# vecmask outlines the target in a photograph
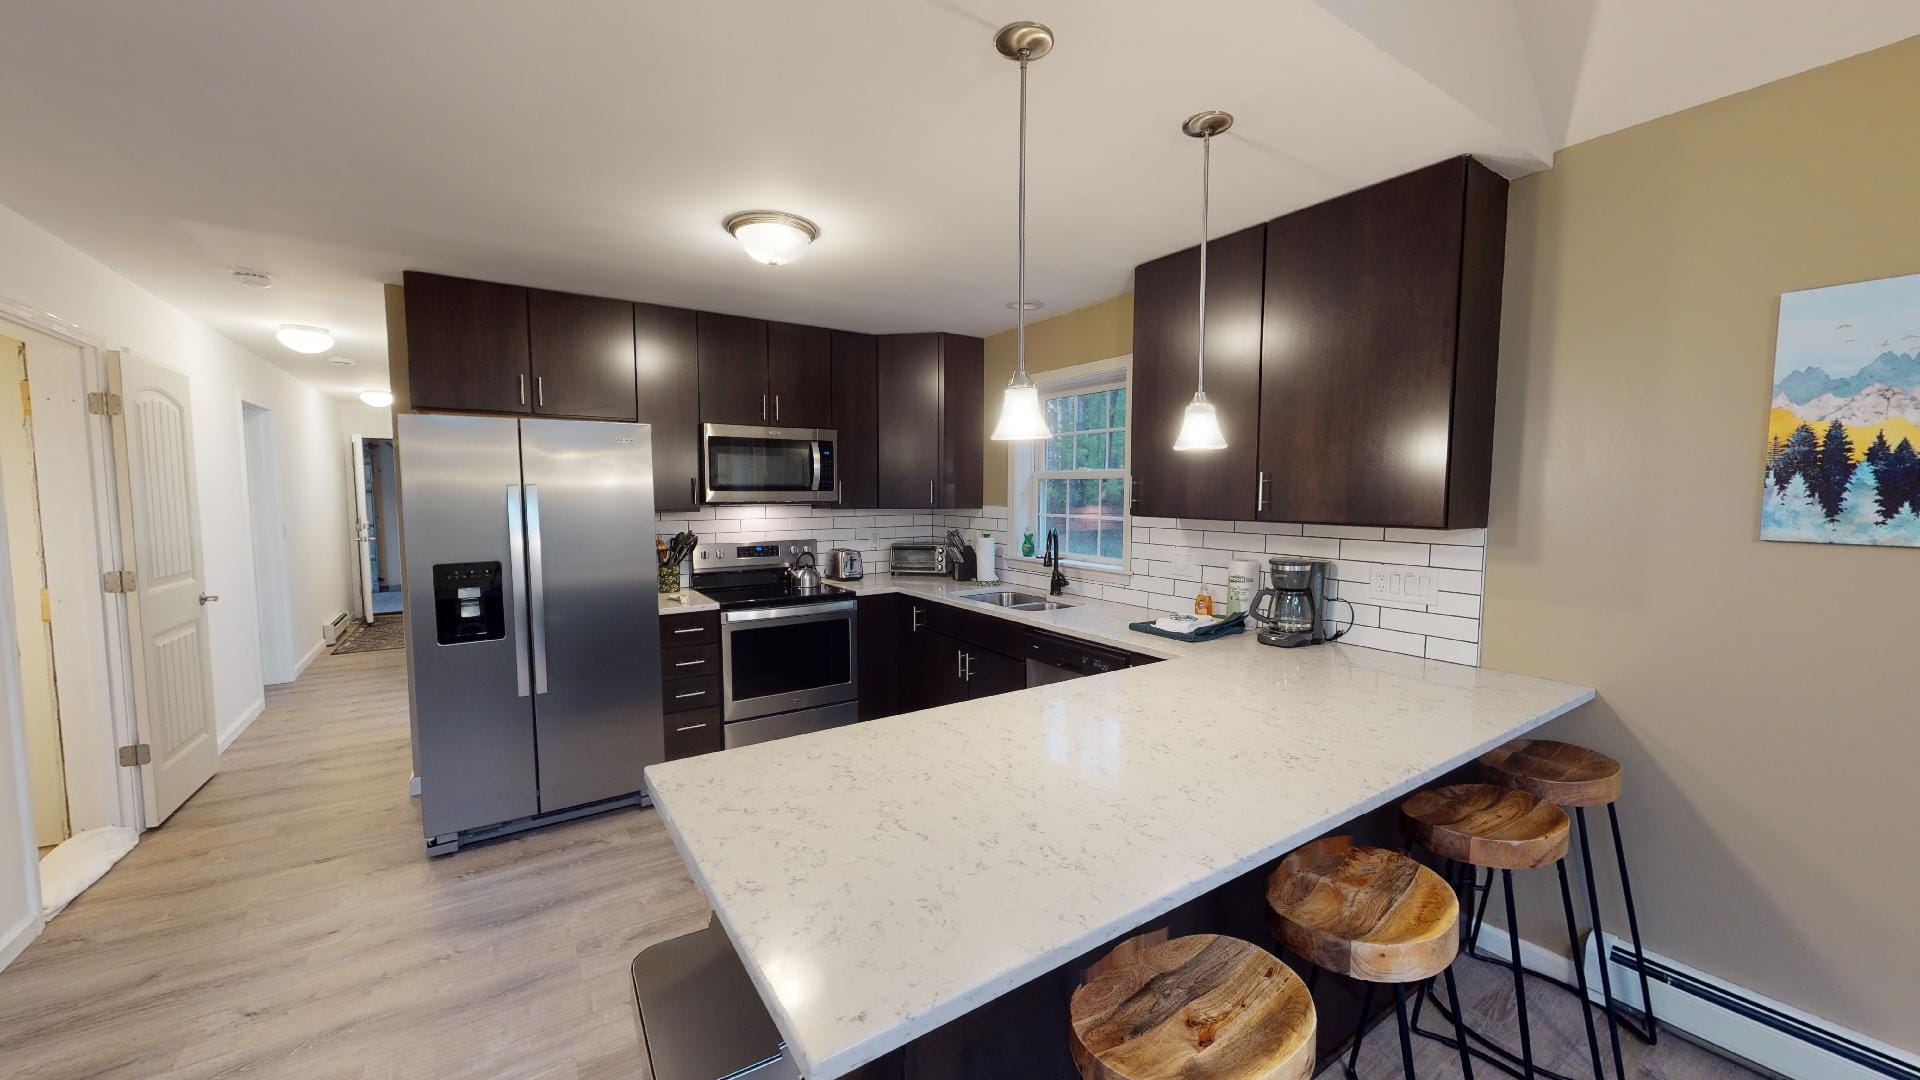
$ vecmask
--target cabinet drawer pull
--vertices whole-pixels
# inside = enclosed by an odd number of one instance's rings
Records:
[[[703,666],[707,661],[703,659],[695,659],[675,662],[674,667],[679,668],[694,666]]]
[[[703,690],[675,694],[675,700],[681,700],[703,696],[706,696],[708,692]]]
[[[695,626],[697,627],[682,628],[674,629],[673,634],[699,633],[704,631],[704,627]]]
[[[683,733],[703,728],[709,725],[710,722],[702,722],[691,725],[681,726],[675,728],[676,733]]]

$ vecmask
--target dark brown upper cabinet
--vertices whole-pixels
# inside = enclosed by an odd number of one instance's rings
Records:
[[[1263,280],[1267,227],[1257,226],[1210,241],[1208,248],[1207,335],[1205,386],[1229,445],[1221,450],[1176,452],[1172,448],[1196,388],[1199,315],[1199,246],[1143,264],[1136,269],[1130,451],[1133,512],[1146,516],[1252,520],[1258,504],[1257,459],[1261,366]]]
[[[530,359],[528,289],[409,270],[403,275],[409,405],[414,409],[531,414],[533,374]]]
[[[536,415],[630,421],[637,420],[633,305],[626,301],[534,289],[528,291],[528,325],[533,382],[532,403]]]
[[[837,474],[841,508],[874,508],[878,506],[878,417],[879,395],[877,376],[878,339],[870,335],[833,331],[830,340],[832,396],[831,427],[836,431],[838,442]]]
[[[832,426],[832,385],[830,332],[822,328],[775,322],[768,324],[767,364],[766,386],[771,405],[768,423],[778,426],[828,428]]]
[[[773,423],[768,382],[768,324],[763,320],[702,312],[697,314],[700,418],[703,423],[742,425],[763,425]]]
[[[662,511],[689,511],[698,507],[700,397],[699,393],[696,315],[688,310],[638,303],[632,305],[632,337],[635,342],[638,420],[651,425],[656,509]]]
[[[1266,226],[1265,326],[1261,339],[1259,467],[1268,482],[1261,520],[1450,529],[1486,525],[1504,245],[1507,182],[1468,157],[1443,162],[1276,219]]]
[[[979,338],[944,333],[939,335],[942,366],[942,406],[939,501],[940,508],[978,508],[983,502],[984,431],[984,340]]]
[[[876,385],[878,389],[878,501],[884,509],[971,508],[981,505],[984,446],[983,369],[984,343],[981,339],[949,334],[884,335],[879,339]]]

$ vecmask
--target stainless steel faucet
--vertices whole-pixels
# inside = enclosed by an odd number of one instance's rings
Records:
[[[1047,533],[1043,565],[1051,568],[1052,572],[1049,585],[1051,595],[1059,596],[1068,584],[1068,580],[1060,569],[1060,557],[1058,536],[1057,531],[1049,529]]]

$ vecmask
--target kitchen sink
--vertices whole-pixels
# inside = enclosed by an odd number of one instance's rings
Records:
[[[988,590],[958,595],[960,599],[1014,610],[1037,611],[1064,609],[1072,606],[1041,595],[1024,593],[1010,590]]]

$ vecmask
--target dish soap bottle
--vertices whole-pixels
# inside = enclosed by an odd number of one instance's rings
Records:
[[[1203,590],[1196,593],[1194,600],[1194,615],[1211,618],[1214,613],[1213,599],[1209,591]]]
[[[1033,532],[1029,530],[1024,533],[1021,548],[1022,557],[1031,558],[1035,556],[1035,545]]]

